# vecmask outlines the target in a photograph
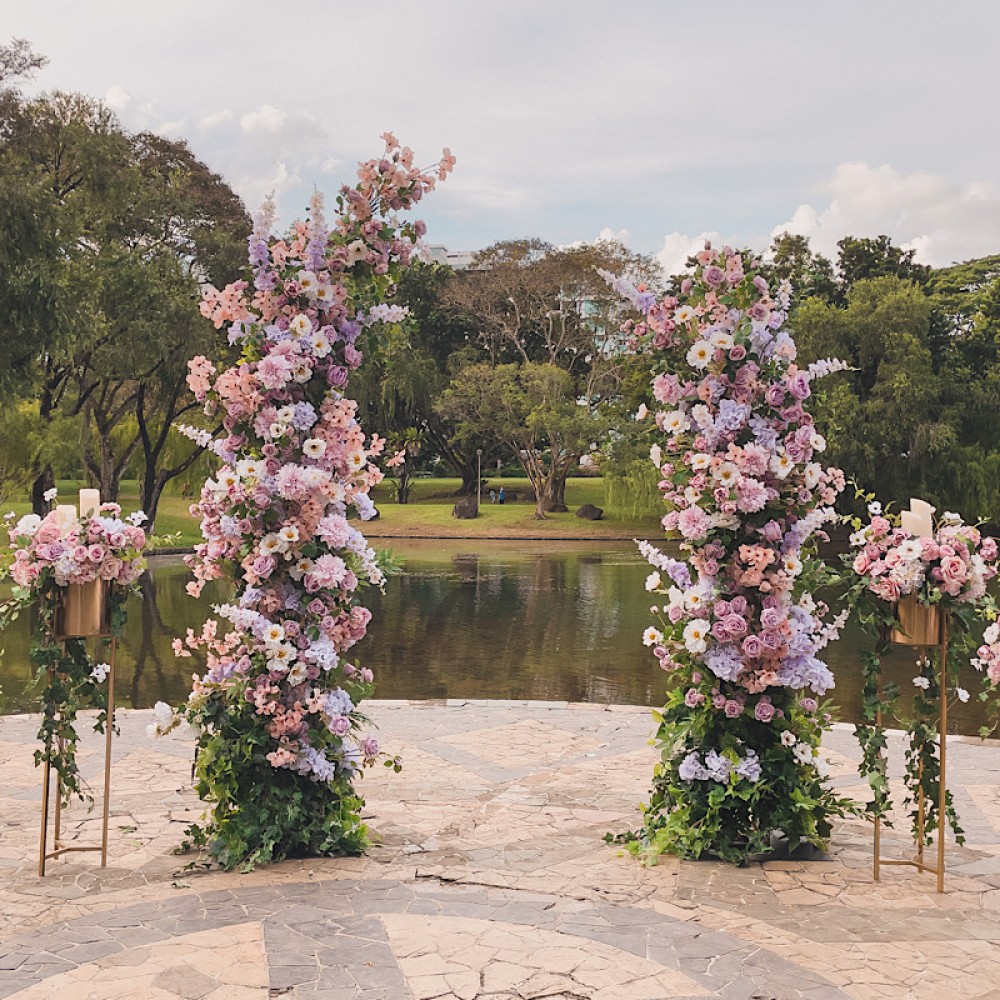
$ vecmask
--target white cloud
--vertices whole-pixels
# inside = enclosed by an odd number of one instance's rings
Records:
[[[614,241],[626,246],[630,244],[631,232],[626,228],[615,230],[608,226],[604,226],[600,231],[595,242],[606,241]]]
[[[298,217],[300,206],[282,206],[281,201],[282,194],[302,183],[302,179],[296,171],[290,171],[284,161],[278,161],[270,173],[261,175],[248,174],[242,177],[233,186],[252,213],[261,204],[267,195],[273,195],[281,216],[283,208],[290,208],[292,212],[288,219]]]
[[[326,128],[315,118],[306,112],[287,112],[265,103],[257,110],[242,115],[240,122],[242,130],[245,134],[253,138],[260,138],[269,142],[278,141],[288,144],[306,143],[312,140],[325,140],[327,136]]]
[[[813,250],[835,259],[837,241],[845,236],[869,237],[886,234],[902,247],[915,249],[919,261],[939,267],[960,260],[996,252],[1000,230],[1000,195],[992,185],[984,183],[963,184],[940,174],[919,172],[903,175],[888,164],[875,167],[861,161],[840,164],[820,190],[830,199],[824,208],[802,203],[788,221],[773,228],[772,236],[784,231],[808,236]]]
[[[131,94],[121,85],[115,84],[106,91],[104,101],[112,110],[119,112],[125,108],[131,101]]]
[[[232,120],[233,114],[229,108],[223,108],[222,110],[208,115],[200,119],[199,124],[200,129],[207,130],[215,128]]]
[[[184,138],[186,131],[186,120],[180,119],[160,123],[154,127],[154,131],[165,138],[172,139]]]
[[[740,244],[734,237],[723,237],[718,231],[704,231],[695,237],[675,231],[664,237],[663,246],[654,257],[661,265],[667,275],[675,275],[685,271],[687,258],[703,249],[706,242],[710,242],[715,246],[720,247],[725,244]]]

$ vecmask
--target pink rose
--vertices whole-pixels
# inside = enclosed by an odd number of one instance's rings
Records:
[[[756,658],[762,655],[764,651],[764,644],[758,636],[754,635],[748,635],[743,639],[742,648],[745,655],[750,658]]]
[[[963,583],[967,577],[967,567],[964,561],[958,555],[950,555],[945,557],[941,560],[940,567],[943,580],[947,583]]]
[[[769,700],[766,701],[762,699],[756,705],[754,711],[754,716],[756,720],[765,723],[770,723],[775,715],[775,708]]]
[[[109,557],[103,561],[98,572],[102,580],[115,580],[119,575],[123,569],[125,564],[119,559],[115,557]]]

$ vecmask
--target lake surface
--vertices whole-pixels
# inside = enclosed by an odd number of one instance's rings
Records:
[[[404,564],[403,573],[389,580],[385,595],[366,589],[361,597],[375,614],[366,639],[351,651],[375,672],[378,698],[434,699],[449,698],[521,699],[654,705],[662,701],[664,677],[640,637],[650,618],[644,583],[649,567],[628,543],[490,542],[475,540],[384,540],[378,547],[389,547]],[[186,698],[196,659],[174,659],[169,642],[190,627],[199,628],[214,604],[228,599],[228,586],[213,583],[197,601],[184,594],[188,573],[178,557],[156,557],[144,582],[144,599],[133,601],[118,661],[118,704],[147,708],[160,699],[176,705]],[[832,694],[841,720],[854,721],[860,706],[860,660],[865,638],[851,627],[826,653],[838,683]],[[3,638],[5,653],[0,668],[4,712],[30,711],[36,706],[25,690],[28,680],[28,621],[23,619]],[[887,667],[908,700],[912,697],[915,650],[895,647]],[[953,731],[975,732],[981,723],[981,706],[974,701],[951,712]],[[976,699],[979,677],[970,666],[965,683]]]

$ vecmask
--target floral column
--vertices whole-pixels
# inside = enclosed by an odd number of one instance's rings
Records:
[[[793,847],[803,841],[822,848],[830,832],[830,819],[849,807],[825,788],[817,748],[828,717],[816,700],[834,686],[832,674],[818,655],[846,620],[846,613],[825,626],[826,605],[814,593],[831,576],[814,553],[823,525],[835,518],[832,505],[845,482],[841,471],[821,465],[825,443],[806,408],[814,379],[844,366],[830,361],[799,368],[793,339],[785,328],[789,288],[772,291],[749,255],[706,247],[678,295],[660,299],[606,275],[644,314],[643,321],[627,325],[637,347],[643,344],[655,362],[654,395],[659,408],[651,418],[658,438],[651,451],[668,511],[662,522],[670,537],[678,538],[686,561],[674,560],[646,542],[639,545],[655,570],[646,582],[659,620],[643,637],[668,677],[668,698],[657,718],[660,755],[642,829],[626,837],[635,851],[651,856],[666,852],[694,858],[709,854],[740,862],[771,849],[772,834],[780,831]]]
[[[370,518],[375,512],[367,491],[382,478],[373,461],[385,444],[375,436],[368,440],[355,419],[356,404],[344,395],[349,373],[362,363],[361,343],[382,325],[402,320],[403,310],[388,303],[398,271],[409,263],[424,224],[398,222],[395,212],[408,209],[449,172],[455,162],[448,152],[430,172],[414,167],[412,153],[387,132],[385,156],[359,165],[357,186],[341,188],[334,226],[326,228],[319,196],[314,197],[308,221],[295,223],[286,239],[272,240],[270,205],[258,215],[249,243],[251,279],[205,293],[202,309],[241,354],[236,364],[221,368],[201,356],[190,361],[189,385],[224,433],[215,439],[206,431],[187,431],[210,447],[223,463],[192,509],[201,519],[204,540],[188,560],[196,578],[187,589],[197,595],[206,581],[228,575],[236,584],[237,596],[196,634],[175,642],[177,655],[207,654],[207,672],[196,680],[183,716],[198,729],[197,790],[212,807],[207,823],[190,828],[189,837],[226,868],[304,854],[357,853],[367,844],[355,780],[378,755],[378,741],[364,733],[365,720],[358,706],[373,688],[373,672],[345,655],[364,636],[371,612],[354,602],[357,587],[384,583],[376,556],[350,517]]]

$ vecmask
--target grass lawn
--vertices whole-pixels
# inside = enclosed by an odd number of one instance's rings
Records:
[[[392,484],[386,481],[372,492],[380,513],[379,519],[365,524],[363,529],[367,537],[543,538],[601,539],[644,537],[657,538],[663,533],[656,518],[617,518],[606,515],[605,520],[594,522],[575,517],[575,511],[584,504],[604,505],[603,479],[596,478],[572,478],[567,481],[566,496],[569,513],[551,513],[543,520],[534,519],[534,503],[520,500],[502,505],[490,503],[488,489],[484,491],[479,518],[462,521],[452,515],[460,479],[418,479],[413,481],[410,504],[401,505],[394,503]],[[155,535],[170,547],[189,548],[201,538],[197,522],[187,511],[191,501],[178,496],[161,497]],[[137,482],[124,481],[119,501],[125,515],[138,507]],[[528,487],[526,479],[492,477],[487,487],[498,490],[502,486],[523,496]],[[59,481],[60,499],[74,503],[81,482]],[[19,516],[30,512],[30,505],[24,497],[18,502],[7,504],[3,511],[12,510]]]
[[[597,477],[568,479],[566,489],[567,513],[551,513],[543,520],[534,519],[535,503],[520,500],[502,505],[490,503],[489,489],[513,491],[523,496],[529,485],[526,479],[489,477],[481,501],[479,518],[462,521],[452,515],[460,479],[414,479],[409,503],[401,506],[393,501],[392,484],[386,481],[372,492],[381,517],[365,525],[365,534],[371,537],[473,537],[612,538],[657,537],[663,532],[656,518],[614,518],[607,515],[603,521],[589,521],[575,517],[575,511],[584,504],[604,505],[604,480]]]

